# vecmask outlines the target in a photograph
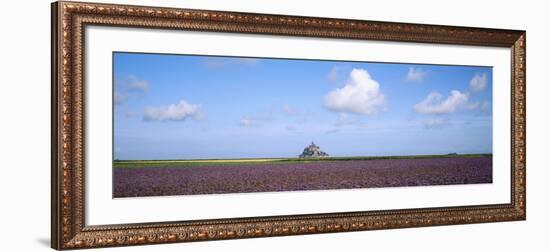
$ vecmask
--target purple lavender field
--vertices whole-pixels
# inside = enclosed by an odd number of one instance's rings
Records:
[[[122,163],[116,164],[113,173],[113,196],[117,198],[124,197],[212,194],[287,191],[390,187],[492,183],[492,155],[477,155],[473,156],[392,158],[370,159],[331,159],[307,161],[278,160],[255,163],[221,162],[182,164],[175,162],[150,163],[142,162]]]

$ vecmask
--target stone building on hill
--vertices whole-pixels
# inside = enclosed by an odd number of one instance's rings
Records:
[[[310,145],[304,149],[302,154],[299,155],[299,158],[317,158],[328,157],[329,155],[321,150],[319,146],[315,145],[315,144],[313,141]]]

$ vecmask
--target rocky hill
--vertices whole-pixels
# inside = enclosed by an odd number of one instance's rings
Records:
[[[311,145],[310,145],[304,149],[302,154],[299,155],[299,158],[315,158],[328,157],[329,155],[320,149],[320,147],[314,144],[316,143],[312,142]]]

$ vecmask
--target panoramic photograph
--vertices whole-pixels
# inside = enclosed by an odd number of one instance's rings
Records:
[[[346,189],[375,189],[397,187],[486,184],[492,182],[493,121],[492,116],[492,67],[478,66],[447,65],[266,58],[113,52],[113,198],[160,196]]]

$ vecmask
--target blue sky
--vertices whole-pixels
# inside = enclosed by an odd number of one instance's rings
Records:
[[[183,159],[230,158],[296,157],[312,140],[331,156],[366,156],[462,153],[492,153],[492,67],[487,67],[302,60],[199,56],[126,53],[115,52],[114,57],[114,159]]]

